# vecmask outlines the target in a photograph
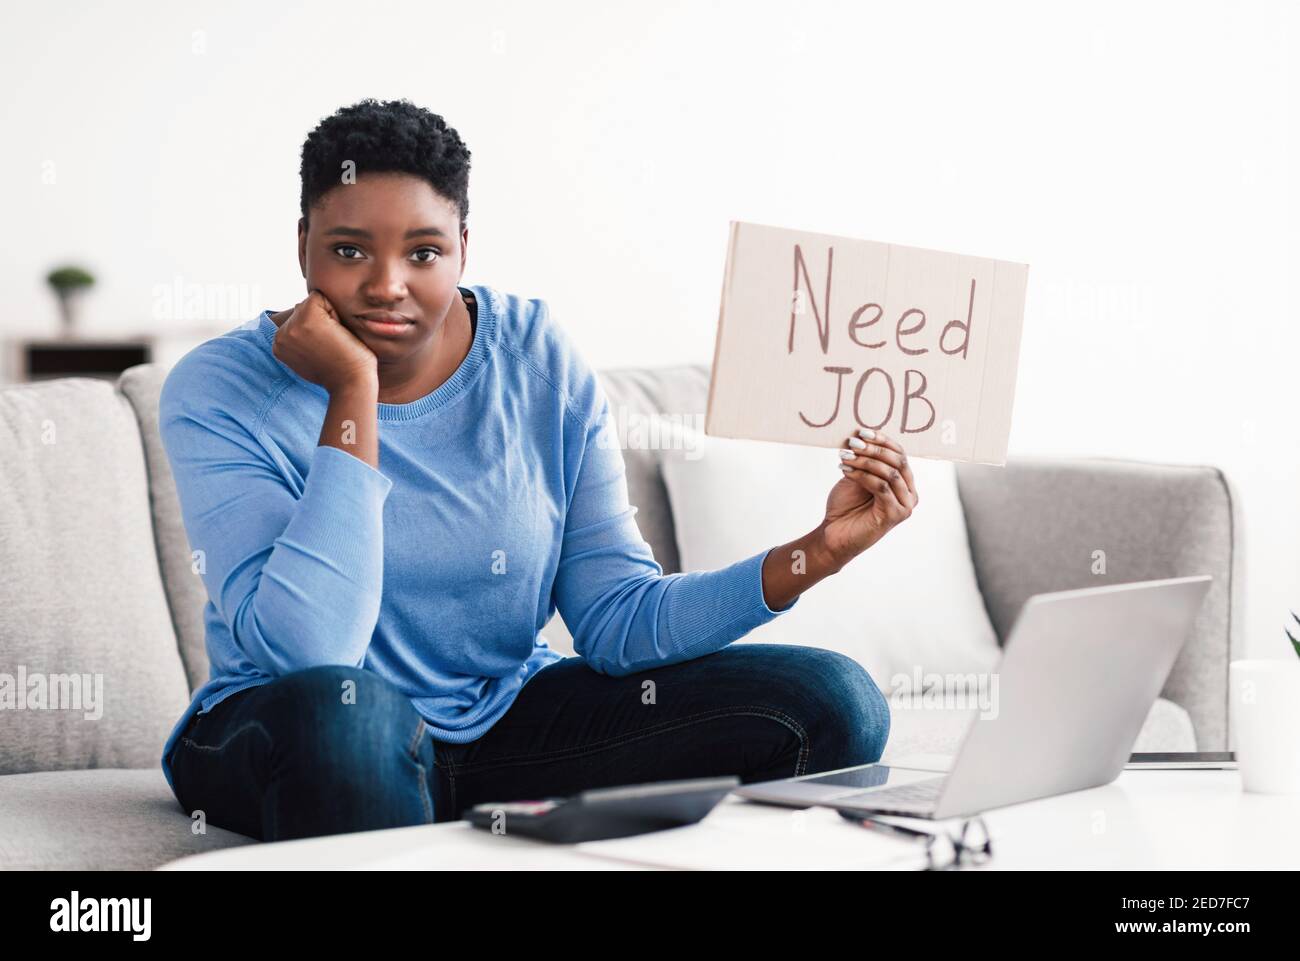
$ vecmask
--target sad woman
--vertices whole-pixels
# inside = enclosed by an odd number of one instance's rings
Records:
[[[640,534],[627,499],[624,464],[601,382],[545,302],[462,282],[468,258],[469,149],[442,118],[408,102],[366,100],[336,111],[309,134],[302,148],[297,253],[307,295],[293,307],[270,311],[194,349],[170,370],[160,398],[160,426],[197,569],[206,587],[205,628],[211,675],[178,721],[163,751],[163,769],[180,804],[218,826],[268,841],[453,820],[474,803],[569,795],[594,787],[726,775],[751,783],[877,761],[889,736],[889,705],[867,673],[849,657],[815,647],[732,643],[794,606],[802,592],[835,573],[910,515],[918,499],[904,450],[887,435],[850,437],[828,483],[824,520],[813,530],[718,570],[665,574]],[[574,657],[555,652],[538,634],[557,610],[574,636]]]

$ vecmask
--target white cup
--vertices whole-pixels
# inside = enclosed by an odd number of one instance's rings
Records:
[[[1230,663],[1230,741],[1236,753],[1244,792],[1269,794],[1300,794],[1300,658],[1287,659],[1236,660]]]

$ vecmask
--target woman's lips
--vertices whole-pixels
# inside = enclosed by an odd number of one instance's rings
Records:
[[[378,334],[388,336],[399,336],[414,328],[414,323],[394,315],[387,315],[379,314],[375,315],[363,316],[358,318],[367,329]]]

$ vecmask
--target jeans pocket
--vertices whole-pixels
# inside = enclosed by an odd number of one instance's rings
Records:
[[[201,710],[188,721],[173,747],[169,760],[177,799],[188,812],[194,809],[182,796],[181,791],[186,779],[184,775],[189,769],[187,762],[191,759],[193,750],[199,743],[196,739],[204,725],[203,723],[209,716],[209,712]]]

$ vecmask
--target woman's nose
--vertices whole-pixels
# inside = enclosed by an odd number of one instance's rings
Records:
[[[368,279],[364,292],[371,300],[391,303],[403,300],[406,296],[406,288],[403,269],[399,266],[378,264]]]

